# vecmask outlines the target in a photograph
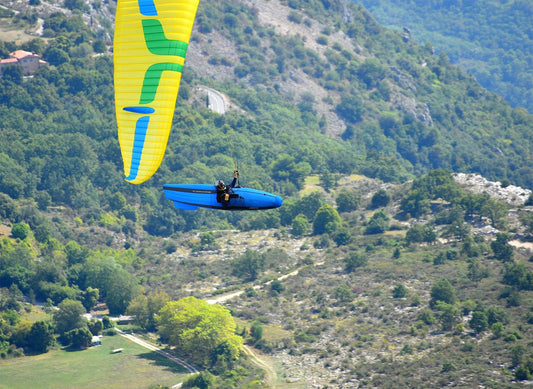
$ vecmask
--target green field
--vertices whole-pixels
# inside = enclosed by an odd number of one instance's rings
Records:
[[[187,375],[186,371],[179,365],[118,335],[103,338],[102,345],[79,351],[53,350],[45,354],[5,360],[0,362],[0,389],[31,388],[148,388],[153,385],[160,384],[170,387],[183,381]],[[121,353],[111,354],[111,349],[124,348]]]

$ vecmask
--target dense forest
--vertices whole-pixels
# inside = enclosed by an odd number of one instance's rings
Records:
[[[474,75],[479,83],[488,89],[501,95],[515,107],[521,106],[533,113],[533,75],[531,71],[533,62],[532,44],[533,36],[533,6],[530,1],[520,0],[503,2],[491,0],[471,1],[444,1],[422,0],[407,1],[391,0],[365,1],[360,2],[384,25],[399,30],[407,27],[406,39],[412,38],[420,42],[431,42],[437,51],[445,51],[453,63],[458,64],[469,73]]]
[[[533,369],[527,347],[531,340],[532,251],[509,244],[514,238],[532,239],[532,140],[533,117],[523,108],[513,108],[496,94],[489,92],[442,54],[435,55],[430,44],[421,45],[379,25],[362,6],[338,2],[289,0],[278,4],[284,18],[278,22],[309,34],[282,34],[260,20],[270,2],[201,2],[190,48],[193,55],[185,67],[169,145],[161,169],[146,183],[137,187],[124,182],[113,107],[113,63],[106,32],[112,32],[111,21],[102,16],[113,11],[114,3],[65,2],[72,13],[55,12],[44,19],[43,37],[20,42],[0,41],[0,58],[20,48],[40,54],[50,64],[28,78],[17,65],[4,67],[0,81],[0,357],[46,352],[59,345],[84,348],[93,334],[114,332],[107,318],[104,322],[79,320],[80,314],[104,302],[110,315],[134,314],[136,331],[157,333],[162,342],[178,348],[205,371],[185,385],[209,381],[208,387],[255,387],[251,382],[265,377],[239,352],[243,342],[286,362],[286,366],[308,366],[310,358],[323,385],[392,387],[397,378],[414,387],[429,382],[440,385],[461,379],[468,384],[497,385],[531,377]],[[286,199],[281,209],[255,213],[176,210],[162,195],[163,183],[209,183],[230,177],[237,161],[243,185],[278,193]],[[498,183],[500,190],[520,184],[513,207],[485,193],[471,193],[453,180],[452,172],[478,173]],[[235,108],[222,115],[211,112],[197,86],[205,85],[224,93]],[[203,303],[203,299],[239,289],[245,292],[227,308]],[[37,19],[31,8],[24,13],[2,15],[22,29],[34,26]],[[24,315],[33,308],[28,303],[43,303],[47,320],[29,321]],[[496,373],[479,376],[484,364],[501,363]],[[211,337],[210,347],[196,348],[197,336]],[[83,20],[88,13],[94,14],[92,29]],[[277,276],[296,271],[296,276],[280,281]],[[201,321],[202,328],[186,327]],[[343,374],[328,376],[330,369]]]

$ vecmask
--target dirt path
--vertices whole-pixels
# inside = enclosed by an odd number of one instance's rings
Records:
[[[173,355],[131,334],[124,333],[124,332],[117,328],[115,328],[118,333],[122,336],[142,346],[161,355],[185,368],[191,374],[200,373],[195,367],[184,360]],[[171,387],[174,388],[180,388],[183,383],[179,383]]]
[[[252,362],[262,369],[266,372],[265,379],[265,385],[271,388],[276,388],[277,374],[274,368],[267,362],[260,358],[252,348],[246,345],[243,346],[245,354],[249,356]]]
[[[244,293],[244,290],[237,291],[226,294],[211,298],[206,300],[210,304],[214,304],[219,303],[219,304],[239,296]],[[281,281],[289,277],[296,276],[302,268],[299,268],[289,273],[284,275],[277,278],[277,280]],[[265,286],[270,285],[272,281],[268,281],[262,285],[253,285],[253,289],[257,290]],[[315,263],[315,267],[321,265],[325,262],[319,262]]]

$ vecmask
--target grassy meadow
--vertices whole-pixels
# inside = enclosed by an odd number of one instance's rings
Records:
[[[188,373],[179,365],[120,336],[116,335],[111,337],[104,337],[101,345],[81,351],[53,350],[44,354],[0,361],[0,389],[33,388],[131,388],[148,388],[153,385],[160,384],[170,387],[183,381]],[[124,348],[121,353],[112,354],[111,349]]]

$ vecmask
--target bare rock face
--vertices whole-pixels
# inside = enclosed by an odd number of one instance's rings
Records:
[[[531,190],[512,185],[506,187],[502,187],[501,183],[489,181],[481,176],[476,174],[457,173],[453,175],[456,182],[467,190],[477,194],[485,192],[491,197],[495,199],[506,203],[513,206],[522,206],[532,193]]]

